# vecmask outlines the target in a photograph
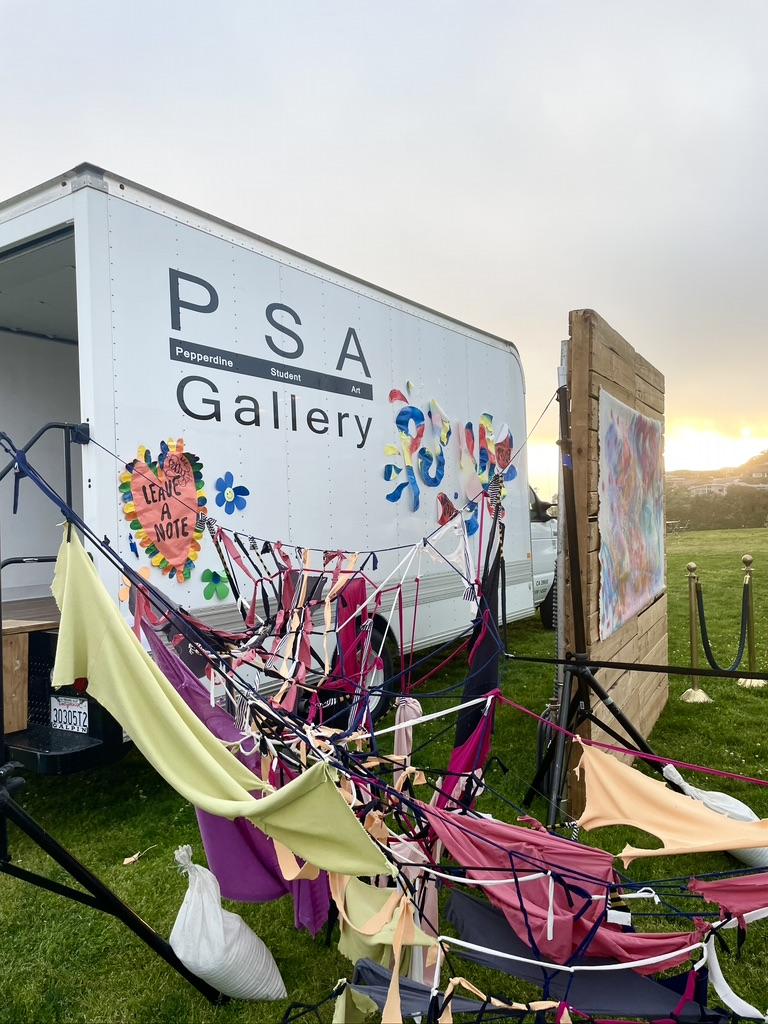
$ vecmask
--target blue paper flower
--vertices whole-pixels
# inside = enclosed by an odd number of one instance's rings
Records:
[[[250,493],[249,488],[242,486],[234,486],[234,478],[232,473],[227,471],[223,477],[216,480],[215,487],[216,491],[215,504],[219,507],[224,507],[225,512],[230,516],[236,509],[242,511],[246,506],[246,498]]]

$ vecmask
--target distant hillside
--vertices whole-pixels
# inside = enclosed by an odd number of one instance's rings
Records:
[[[768,485],[768,450],[754,456],[742,465],[735,467],[726,467],[714,470],[676,470],[666,473],[666,485],[674,487],[675,485],[687,487],[711,484],[718,484],[728,486],[738,485],[755,486]]]
[[[738,467],[729,467],[713,471],[676,470],[666,474],[666,516],[670,529],[706,529],[756,527],[768,526],[768,452],[762,452]]]

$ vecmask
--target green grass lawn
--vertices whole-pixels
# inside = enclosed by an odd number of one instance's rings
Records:
[[[0,929],[4,940],[0,960],[0,1022],[36,1021],[276,1022],[288,1004],[232,1004],[215,1010],[115,920],[7,877],[0,876]],[[163,934],[169,934],[187,883],[176,871],[172,856],[177,845],[192,843],[199,861],[204,860],[193,810],[134,752],[116,766],[63,779],[31,779],[21,800],[26,809]],[[671,663],[688,664],[688,640],[686,562],[699,563],[715,654],[722,664],[734,657],[740,610],[741,555],[754,555],[758,669],[768,669],[768,530],[686,533],[668,539]],[[746,691],[729,681],[706,681],[704,687],[716,703],[689,706],[678,699],[688,682],[680,677],[671,679],[669,704],[651,740],[658,753],[767,779],[763,727],[768,691]],[[267,906],[233,906],[272,949],[292,1001],[313,1002],[326,995],[338,978],[350,974],[353,966],[335,950],[294,930],[292,904],[288,899]],[[499,710],[494,749],[508,770],[494,767],[488,778],[495,792],[484,795],[480,808],[514,821],[515,809],[534,770],[536,723],[511,710]],[[768,1007],[768,925],[752,925],[742,957],[721,954],[722,967],[734,990],[760,1007]],[[517,702],[541,711],[553,687],[551,669],[511,663],[504,668],[504,690]],[[636,864],[630,872],[635,878],[677,876],[739,867],[725,854],[704,857],[662,858]],[[509,628],[510,649],[520,653],[553,654],[553,636],[533,620]],[[768,789],[696,776],[693,784],[729,791],[768,818]],[[12,852],[16,864],[67,880],[36,848],[12,831]],[[652,846],[655,840],[622,827],[581,836],[591,843],[617,852],[628,839]],[[444,767],[450,748],[450,730],[422,752],[423,764]],[[507,977],[465,972],[507,995],[525,996],[528,990]],[[463,663],[431,683],[433,692],[463,677]],[[135,866],[123,867],[122,858],[156,844]],[[428,712],[452,701],[424,699]],[[674,925],[648,922],[648,930]]]

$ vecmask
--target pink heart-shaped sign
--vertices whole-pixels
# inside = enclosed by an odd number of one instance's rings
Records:
[[[160,458],[153,462],[148,451],[142,448],[137,459],[127,467],[128,471],[121,479],[125,515],[153,563],[167,575],[181,582],[188,578],[199,551],[202,528],[199,517],[205,510],[201,466],[196,456],[184,452],[182,441],[162,445]]]

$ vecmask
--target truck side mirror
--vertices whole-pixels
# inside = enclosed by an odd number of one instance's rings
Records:
[[[546,523],[552,517],[549,511],[553,506],[553,504],[542,500],[531,487],[529,493],[530,518],[532,522]]]

